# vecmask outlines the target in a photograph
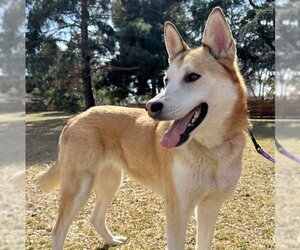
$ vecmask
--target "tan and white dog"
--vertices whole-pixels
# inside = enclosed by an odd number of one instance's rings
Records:
[[[59,141],[59,155],[57,161],[48,171],[39,176],[38,182],[45,191],[61,183],[61,195],[57,220],[52,232],[52,247],[56,250],[63,249],[64,242],[68,229],[74,218],[94,190],[96,194],[96,205],[90,221],[98,232],[108,244],[116,245],[126,241],[125,237],[112,235],[106,226],[105,217],[107,209],[120,185],[123,171],[163,196],[166,205],[167,227],[167,244],[169,250],[184,250],[186,232],[189,218],[195,209],[197,220],[197,232],[196,249],[206,250],[211,249],[212,237],[219,210],[224,202],[234,191],[241,172],[242,155],[245,143],[244,129],[249,127],[247,112],[245,87],[236,62],[236,47],[228,24],[221,9],[217,7],[210,13],[203,36],[203,46],[193,49],[188,47],[173,24],[168,21],[165,25],[165,41],[170,65],[165,74],[165,89],[147,103],[146,110],[140,109],[108,106],[94,107],[72,118],[64,128]]]

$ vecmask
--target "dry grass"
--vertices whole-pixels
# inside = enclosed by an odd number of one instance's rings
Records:
[[[274,166],[256,153],[250,142],[249,142],[245,152],[243,168],[243,173],[236,191],[232,198],[225,203],[220,213],[216,228],[214,239],[214,249],[274,249]],[[65,244],[65,249],[166,249],[166,244],[164,207],[163,200],[148,189],[125,177],[123,185],[115,197],[108,213],[108,225],[113,233],[128,236],[127,242],[121,246],[115,247],[105,246],[103,241],[92,227],[88,221],[92,211],[94,202],[94,195],[92,195],[87,203],[71,226]],[[26,249],[49,249],[51,239],[50,235],[57,211],[57,202],[59,191],[55,190],[51,193],[42,193],[35,184],[35,176],[46,167],[45,162],[51,163],[56,157],[56,146],[59,132],[65,123],[66,119],[55,119],[51,121],[39,121],[35,117],[34,121],[27,121],[27,157],[28,161],[27,172],[27,190],[26,194],[27,202],[26,230],[27,234]],[[272,139],[274,135],[274,123],[265,121],[261,122],[257,121],[255,125],[255,132],[261,145],[272,154],[274,154],[274,143]],[[190,250],[195,248],[195,221],[192,217],[186,240],[186,245]]]
[[[0,114],[0,250],[17,249],[24,249],[25,233],[24,227],[25,219],[25,195],[20,186],[22,186],[21,180],[18,180],[19,183],[15,183],[14,178],[18,172],[19,173],[24,172],[24,144],[25,146],[24,137],[25,132],[24,125],[24,113],[21,112],[11,113]],[[24,183],[24,175],[23,177],[23,185]]]
[[[276,154],[277,161],[276,168],[276,248],[286,250],[295,249],[299,249],[300,241],[300,187],[299,176],[300,178],[300,171],[299,164],[285,157],[279,153]],[[300,142],[300,121],[293,120],[295,121],[278,121],[276,124],[276,133],[277,137],[280,141],[280,144],[284,147],[291,153],[297,156],[300,156],[299,144]]]
[[[24,210],[25,206],[24,192],[16,185],[12,179],[17,173],[24,172],[24,166],[18,165],[11,165],[0,168],[0,236],[0,250],[20,249],[24,249],[25,245],[25,232],[24,228],[25,218],[25,214]]]

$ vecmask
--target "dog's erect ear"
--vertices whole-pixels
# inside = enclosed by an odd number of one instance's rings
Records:
[[[209,47],[213,56],[218,59],[224,58],[228,58],[234,61],[236,51],[235,47],[235,43],[233,39],[230,27],[226,20],[223,12],[220,7],[215,7],[212,11],[209,16],[207,21],[203,36],[203,44]]]
[[[179,53],[185,50],[188,50],[189,48],[185,42],[183,40],[180,34],[174,25],[170,22],[166,22],[164,26],[164,36],[166,47],[169,57],[169,64],[174,60]]]

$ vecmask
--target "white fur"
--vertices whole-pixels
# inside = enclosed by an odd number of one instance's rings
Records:
[[[164,105],[161,115],[161,119],[177,120],[183,117],[202,102],[208,103],[208,113],[201,125],[200,125],[190,134],[193,135],[197,134],[197,138],[206,146],[210,148],[220,144],[224,139],[224,130],[220,129],[220,124],[223,124],[232,113],[233,108],[237,100],[237,92],[233,83],[228,79],[221,78],[208,72],[197,72],[202,75],[196,82],[188,83],[182,82],[186,72],[195,72],[200,71],[194,67],[192,62],[188,63],[185,63],[179,67],[175,64],[171,65],[166,74],[169,78],[169,82],[165,89],[151,100],[149,102],[160,102]],[[209,124],[209,126],[205,126],[205,124]]]
[[[185,159],[179,157],[174,160],[172,173],[176,196],[180,202],[180,209],[183,213],[179,213],[181,222],[179,232],[181,233],[175,237],[172,233],[168,233],[168,249],[184,249],[184,240],[187,227],[188,221],[194,208],[196,207],[195,211],[197,220],[197,231],[196,250],[210,250],[214,228],[218,215],[220,209],[224,201],[234,192],[236,185],[241,173],[241,167],[242,149],[229,156],[230,149],[230,145],[225,143],[222,147],[216,147],[215,152],[215,157],[224,161],[219,163],[216,169],[200,156],[196,157],[188,152],[187,148],[183,148]],[[232,140],[239,140],[238,136]],[[168,231],[175,230],[168,227]]]

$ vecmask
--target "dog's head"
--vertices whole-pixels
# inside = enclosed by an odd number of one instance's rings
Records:
[[[172,126],[163,136],[161,140],[161,145],[168,148],[176,147],[186,142],[191,137],[195,138],[201,141],[213,142],[211,146],[219,140],[224,140],[227,128],[230,120],[235,119],[237,123],[241,118],[236,116],[235,112],[246,114],[245,95],[244,85],[236,64],[236,48],[230,28],[221,9],[217,7],[209,15],[204,32],[201,47],[194,49],[189,48],[182,38],[174,25],[166,21],[164,29],[166,46],[169,57],[169,67],[166,72],[164,80],[165,82],[165,89],[146,104],[146,109],[151,117],[157,120],[175,120]],[[217,135],[219,138],[212,139]]]

